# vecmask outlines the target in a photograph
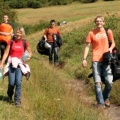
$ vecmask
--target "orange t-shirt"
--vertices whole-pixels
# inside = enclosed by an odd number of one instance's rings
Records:
[[[91,31],[90,31],[86,39],[86,42],[90,42],[92,45],[92,61],[102,61],[103,53],[104,55],[105,51],[106,53],[109,47],[108,39],[109,37],[109,40],[113,40],[113,34],[111,30],[109,28],[108,33],[108,38],[106,33],[107,32],[103,29],[102,31],[99,31],[95,29]]]
[[[60,31],[57,27],[53,27],[53,28],[50,27],[46,29],[44,33],[45,36],[46,34],[48,42],[53,42],[53,36],[51,35],[56,34],[60,35]]]
[[[0,26],[0,32],[3,32],[10,33],[13,29],[11,25],[6,23],[1,23]],[[0,41],[8,42],[8,40],[9,40],[13,37],[11,35],[5,36],[0,34]]]

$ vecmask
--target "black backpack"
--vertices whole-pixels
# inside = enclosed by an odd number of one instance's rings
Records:
[[[36,48],[38,53],[42,55],[49,55],[49,49],[47,49],[44,47],[45,43],[44,37],[42,37],[38,42]]]

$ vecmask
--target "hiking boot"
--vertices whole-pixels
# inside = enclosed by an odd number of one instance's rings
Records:
[[[99,110],[107,109],[106,108],[106,106],[101,104],[95,103],[97,104],[92,105]]]
[[[59,65],[58,61],[57,63],[54,63],[55,68],[56,67],[60,66]]]
[[[20,107],[21,106],[21,102],[16,101],[15,104],[16,107]]]
[[[52,61],[49,61],[49,64],[52,65],[53,64]]]
[[[110,107],[110,101],[109,100],[105,100],[105,105],[106,107]]]

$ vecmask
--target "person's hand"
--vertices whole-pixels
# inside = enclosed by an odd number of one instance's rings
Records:
[[[0,63],[0,69],[4,68],[3,67],[3,64]]]
[[[87,67],[87,61],[86,60],[82,60],[82,65],[83,67]]]
[[[47,41],[47,38],[44,40]]]
[[[26,62],[28,62],[31,58],[32,57],[28,57],[25,61]]]
[[[5,37],[6,36],[10,35],[10,33],[4,33]]]
[[[109,47],[108,52],[112,53],[112,48],[110,48]]]

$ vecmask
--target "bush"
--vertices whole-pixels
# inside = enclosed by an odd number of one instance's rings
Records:
[[[102,0],[105,1],[115,1],[113,0]]]
[[[26,1],[22,0],[19,0],[15,1],[17,0],[13,0],[9,2],[9,3],[10,8],[26,8],[27,6],[27,5]]]
[[[39,24],[36,24],[32,26],[33,25],[23,25],[24,29],[25,27],[26,34],[29,34],[34,33],[48,27],[49,23],[47,22],[40,21]]]
[[[69,4],[73,2],[73,0],[53,0],[51,1],[50,1],[49,5],[65,5]]]
[[[82,3],[92,3],[98,1],[96,0],[81,0]]]
[[[41,6],[40,2],[31,0],[28,0],[27,3],[27,7],[34,8],[40,8],[42,5]]]

